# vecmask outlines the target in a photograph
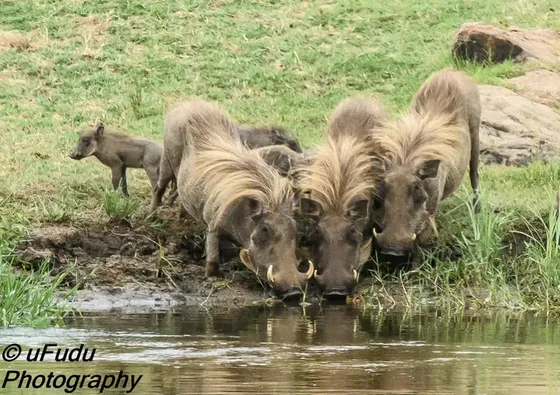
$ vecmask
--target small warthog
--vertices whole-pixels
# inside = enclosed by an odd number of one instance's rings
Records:
[[[382,231],[376,237],[375,245],[382,253],[399,256],[409,254],[416,246],[429,245],[437,235],[435,218],[441,200],[451,195],[461,183],[466,170],[470,165],[470,180],[477,199],[479,183],[478,177],[479,133],[481,106],[478,90],[474,82],[463,73],[450,70],[442,70],[431,76],[422,86],[414,97],[411,110],[396,122],[390,124],[374,136],[386,171],[385,178],[381,181],[375,206],[375,219]]]
[[[149,210],[150,215],[154,213],[161,202],[166,189],[171,181],[174,185],[169,198],[169,204],[173,204],[177,196],[177,178],[185,145],[183,141],[184,137],[175,126],[175,122],[182,119],[182,105],[180,104],[171,109],[165,118],[164,127],[164,152],[161,161],[159,180],[153,194],[152,201]],[[284,129],[277,127],[266,128],[266,127],[253,128],[245,125],[235,125],[230,132],[237,138],[241,137],[242,142],[249,148],[255,148],[273,145],[284,145],[290,148],[296,152],[302,152],[296,140],[287,133]]]
[[[300,200],[301,211],[304,216],[314,219],[310,237],[311,247],[311,254],[317,266],[314,276],[323,292],[328,295],[343,295],[352,293],[362,266],[369,258],[371,250],[372,230],[371,210],[370,205],[377,181],[377,174],[372,165],[373,157],[372,130],[379,127],[387,118],[385,111],[376,101],[370,99],[354,98],[341,102],[330,117],[326,142],[318,150],[310,164],[301,169],[298,184],[302,196]]]
[[[255,148],[276,145],[283,145],[298,153],[302,153],[302,150],[297,140],[293,137],[284,129],[280,127],[252,127],[244,125],[236,125],[236,131],[239,135],[243,143],[248,147],[252,149]]]
[[[296,241],[297,231],[294,217],[295,198],[291,182],[266,163],[258,153],[246,147],[232,131],[236,128],[224,112],[214,104],[202,101],[188,101],[179,105],[181,111],[169,113],[173,122],[167,122],[168,127],[178,128],[184,142],[184,153],[178,176],[179,195],[181,202],[190,215],[207,224],[206,247],[206,276],[219,275],[219,242],[221,238],[232,240],[241,246],[240,258],[243,263],[271,285],[277,295],[282,297],[302,293],[302,288],[314,271],[312,263],[307,273],[299,273],[296,255]]]
[[[117,190],[120,183],[124,196],[129,196],[127,187],[126,172],[126,168],[142,168],[146,171],[153,189],[157,186],[162,149],[160,145],[152,141],[134,136],[115,132],[105,132],[105,128],[103,124],[99,123],[93,129],[86,132],[80,136],[76,147],[69,156],[76,161],[92,155],[105,165],[111,168],[112,174],[112,184],[114,189]]]
[[[264,161],[269,165],[273,167],[284,177],[292,179],[296,179],[298,170],[311,164],[313,159],[314,153],[308,152],[299,153],[294,151],[286,146],[282,145],[272,145],[253,149],[264,159]]]

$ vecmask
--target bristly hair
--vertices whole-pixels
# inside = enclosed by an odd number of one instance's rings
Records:
[[[185,136],[190,150],[212,150],[215,146],[215,141],[218,136],[231,141],[234,134],[235,126],[226,113],[216,103],[199,100],[192,100],[181,103],[172,109],[180,112],[183,123],[182,127],[185,132],[188,131]]]
[[[341,136],[335,138],[328,135],[326,143],[319,148],[310,165],[301,169],[298,184],[298,188],[303,192],[309,192],[313,200],[320,204],[325,213],[331,213],[345,215],[351,204],[358,199],[370,199],[374,191],[376,179],[372,163],[372,157],[370,153],[370,144],[366,141],[361,141],[351,135]]]
[[[265,209],[274,212],[281,212],[288,204],[291,206],[294,195],[293,187],[290,181],[282,176],[272,167],[268,165],[258,153],[247,148],[237,139],[233,139],[230,135],[221,133],[212,137],[212,148],[194,152],[193,169],[187,187],[198,188],[203,193],[204,201],[203,217],[209,222],[215,222],[220,220],[230,206],[239,199],[245,197],[254,199],[260,202]]]
[[[439,159],[448,166],[449,170],[454,170],[462,155],[463,145],[465,140],[464,135],[469,133],[467,125],[459,121],[455,113],[443,113],[435,115],[432,111],[421,115],[415,111],[410,111],[395,122],[384,125],[377,133],[373,134],[373,142],[376,146],[379,157],[388,165],[389,169],[400,166],[407,166],[415,168],[427,160]]]
[[[473,83],[471,79],[465,73],[449,69],[444,69],[435,73],[424,82],[415,95],[412,104],[412,109],[421,114],[430,114],[434,115],[445,114],[449,114],[450,120],[454,117],[461,118],[461,112],[465,110],[465,99],[463,95],[461,87],[468,83]]]
[[[346,99],[339,103],[330,116],[327,135],[336,138],[344,136],[352,136],[360,140],[369,139],[372,130],[377,129],[387,121],[388,116],[385,110],[378,101],[372,98],[358,97],[354,97]]]

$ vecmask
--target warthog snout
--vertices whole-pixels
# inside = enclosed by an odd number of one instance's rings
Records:
[[[403,237],[388,237],[389,232],[386,233],[382,232],[377,232],[374,228],[373,235],[375,239],[375,246],[382,254],[394,256],[406,256],[411,252],[417,237],[416,233],[407,234]]]
[[[271,264],[264,267],[255,265],[250,253],[248,249],[241,249],[240,254],[240,259],[248,268],[256,273],[260,277],[267,282],[274,292],[274,295],[280,298],[284,298],[303,294],[307,281],[312,277],[315,270],[313,262],[309,260],[309,267],[305,273],[300,272],[295,265],[287,265],[283,263],[276,265]]]
[[[69,157],[74,160],[78,160],[82,158],[77,151],[78,150],[74,150],[70,153]]]
[[[359,274],[357,270],[352,270],[351,274],[346,271],[336,274],[336,276],[329,275],[328,273],[319,274],[315,270],[314,276],[319,286],[322,290],[324,295],[329,296],[348,295],[352,294],[359,277]]]
[[[331,265],[321,272],[315,270],[313,275],[319,287],[324,295],[345,295],[352,294],[355,286],[358,282],[359,276],[358,270],[349,268],[349,267]]]

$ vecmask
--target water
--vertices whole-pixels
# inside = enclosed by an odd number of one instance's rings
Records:
[[[285,307],[272,310],[259,308],[216,312],[194,309],[182,312],[139,315],[108,315],[73,319],[67,327],[38,330],[14,328],[0,331],[0,351],[13,342],[21,344],[25,353],[29,348],[41,347],[47,343],[58,343],[58,347],[76,347],[82,343],[96,350],[93,362],[54,362],[51,355],[46,362],[0,362],[0,380],[4,380],[7,370],[27,371],[29,375],[47,375],[52,372],[57,375],[116,374],[122,369],[126,375],[143,376],[132,393],[176,395],[203,393],[304,393],[445,394],[560,394],[560,328],[557,321],[525,315],[517,317],[498,315],[447,317],[432,313],[423,315],[383,314],[376,311],[366,311],[350,306],[340,305],[308,308]],[[13,394],[65,394],[64,389],[17,389],[17,383],[10,382],[0,393]],[[87,388],[76,389],[75,394],[97,394],[100,390]],[[105,390],[106,395],[127,393],[122,388]]]

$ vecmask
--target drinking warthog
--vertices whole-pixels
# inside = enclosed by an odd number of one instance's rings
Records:
[[[302,292],[302,287],[312,275],[313,267],[311,263],[307,273],[299,273],[296,255],[296,224],[294,218],[295,197],[291,182],[266,163],[258,153],[249,149],[232,132],[235,127],[224,112],[214,104],[202,101],[188,101],[179,105],[180,111],[169,113],[167,127],[178,129],[185,144],[183,157],[178,176],[179,199],[191,216],[207,224],[206,247],[206,276],[219,275],[219,238],[231,239],[241,246],[240,259],[245,265],[270,284],[278,296],[286,296]]]
[[[326,142],[318,149],[311,164],[301,169],[298,184],[302,196],[300,200],[301,214],[314,219],[315,224],[311,231],[311,253],[317,266],[314,276],[325,294],[337,294],[342,295],[351,293],[358,279],[358,273],[371,254],[372,226],[370,204],[377,180],[377,175],[372,166],[373,147],[371,138],[372,130],[379,127],[386,119],[386,113],[376,101],[370,99],[354,98],[341,102],[330,117]]]
[[[124,196],[129,196],[127,188],[126,171],[127,168],[142,168],[146,171],[153,189],[156,187],[158,179],[160,160],[162,153],[162,148],[156,143],[152,141],[134,136],[115,132],[105,132],[105,128],[103,124],[99,123],[92,129],[82,134],[79,139],[77,145],[71,153],[70,158],[77,160],[93,155],[101,162],[112,170],[112,183],[114,190],[117,190],[120,183]]]
[[[164,151],[161,160],[160,171],[157,186],[154,190],[151,204],[149,210],[150,215],[154,213],[161,202],[166,189],[171,181],[174,185],[169,198],[169,204],[173,204],[177,196],[177,178],[182,157],[183,157],[184,137],[174,125],[175,119],[182,119],[182,103],[171,109],[166,117],[164,124]],[[240,137],[242,142],[249,148],[255,148],[273,145],[284,145],[290,148],[296,152],[302,152],[296,140],[287,133],[284,129],[277,127],[268,128],[264,127],[253,128],[245,125],[234,125],[233,129],[229,132],[235,136]]]
[[[386,169],[386,174],[379,187],[375,210],[376,221],[382,230],[376,237],[376,247],[383,253],[393,255],[406,255],[417,245],[430,245],[437,234],[435,218],[441,200],[451,195],[461,183],[466,170],[470,165],[470,182],[477,198],[479,183],[478,177],[479,133],[481,106],[477,85],[463,73],[450,70],[442,70],[432,75],[422,86],[414,97],[411,110],[396,122],[389,124],[373,137]]]

